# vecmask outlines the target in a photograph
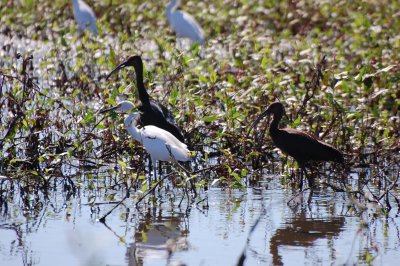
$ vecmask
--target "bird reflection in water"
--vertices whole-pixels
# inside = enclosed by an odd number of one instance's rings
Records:
[[[283,265],[282,258],[279,254],[279,248],[282,246],[288,246],[309,247],[313,246],[315,241],[326,238],[329,239],[335,236],[338,236],[343,229],[345,220],[344,217],[332,217],[324,219],[316,218],[318,219],[308,218],[303,211],[300,215],[288,220],[285,228],[278,229],[272,237],[270,241],[270,250],[273,261],[273,265]]]
[[[174,253],[178,251],[187,250],[189,247],[187,240],[188,230],[185,225],[183,229],[182,227],[184,224],[182,216],[161,216],[161,214],[156,217],[148,212],[143,220],[139,224],[134,236],[135,242],[128,247],[126,256],[130,266],[143,265],[147,262],[154,260],[162,260],[167,259],[167,264],[170,265],[170,259]],[[180,265],[178,261],[173,263]]]

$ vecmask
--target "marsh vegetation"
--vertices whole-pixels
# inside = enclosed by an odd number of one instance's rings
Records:
[[[209,266],[221,263],[236,264],[247,242],[245,263],[292,264],[297,262],[296,253],[303,250],[302,263],[337,264],[375,263],[392,264],[399,258],[400,228],[398,221],[400,206],[400,114],[400,4],[396,1],[318,1],[184,1],[180,8],[193,15],[205,31],[205,44],[201,45],[176,38],[165,15],[165,1],[127,1],[117,0],[87,1],[97,16],[98,35],[79,31],[74,20],[70,1],[5,1],[0,2],[0,231],[14,233],[0,242],[0,256],[16,266],[21,262],[25,265],[49,265],[56,260],[37,247],[41,240],[31,240],[36,234],[46,243],[46,228],[53,237],[73,231],[65,242],[72,246],[91,246],[95,241],[106,243],[91,253],[74,251],[81,260],[71,262],[90,265],[95,254],[114,251],[121,256],[99,259],[98,264],[164,265],[176,262],[197,266],[202,259]],[[149,157],[141,145],[131,139],[123,126],[124,116],[116,113],[100,114],[102,108],[114,106],[123,99],[138,103],[135,71],[127,69],[106,79],[111,70],[132,55],[140,55],[144,62],[144,83],[151,97],[160,101],[172,112],[194,157],[187,172],[173,164],[162,164],[162,182],[148,183]],[[274,101],[280,101],[287,111],[281,122],[286,126],[310,132],[344,153],[345,164],[317,163],[308,168],[308,174],[315,176],[316,188],[312,199],[303,200],[311,191],[298,192],[300,169],[296,162],[276,148],[266,130],[269,121],[264,120],[250,132],[251,122]],[[160,255],[149,252],[151,232],[165,236]],[[213,250],[203,247],[208,240],[200,235],[209,229],[209,240],[214,242]],[[232,248],[225,259],[218,258],[222,245]],[[259,216],[261,221],[246,243],[247,234]],[[320,248],[315,260],[309,253],[316,244]],[[302,228],[310,234],[298,236],[293,228]],[[110,233],[105,240],[98,236],[105,230]],[[103,223],[97,222],[116,206]],[[79,236],[84,229],[92,232],[90,236]],[[83,238],[93,239],[92,243],[82,243]],[[290,250],[291,245],[300,248],[295,252]],[[227,223],[232,231],[223,229]]]

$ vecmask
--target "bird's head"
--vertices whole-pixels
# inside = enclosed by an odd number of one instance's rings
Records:
[[[129,101],[122,101],[115,106],[110,108],[104,109],[100,111],[100,114],[111,111],[115,111],[124,113],[128,113],[135,107],[133,103]]]
[[[284,113],[284,107],[282,103],[278,102],[275,102],[270,105],[269,106],[265,112],[266,114],[264,115],[272,114],[276,117],[282,117]]]
[[[119,65],[107,75],[106,79],[108,79],[111,75],[120,70],[127,67],[132,66],[136,69],[140,69],[139,68],[143,69],[143,63],[141,57],[137,55],[133,56],[132,56],[129,58],[124,62]]]
[[[141,115],[137,112],[136,112],[129,114],[125,119],[124,124],[126,128],[130,127],[131,126],[136,126],[138,120],[140,116]]]
[[[253,128],[266,116],[270,114],[271,114],[275,115],[273,116],[280,119],[283,116],[284,112],[284,108],[281,102],[275,102],[268,106],[268,107],[264,112],[260,114],[252,124],[249,129],[249,131]]]

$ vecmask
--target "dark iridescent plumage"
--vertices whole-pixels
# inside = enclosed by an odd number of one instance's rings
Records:
[[[269,127],[269,133],[275,145],[285,153],[291,156],[296,160],[303,171],[306,163],[309,161],[332,161],[342,163],[344,162],[343,154],[338,150],[332,146],[320,140],[316,137],[306,132],[289,128],[279,129],[279,123],[284,113],[284,108],[282,104],[278,102],[274,102],[255,120],[251,126],[252,129],[261,119],[270,114],[273,114],[273,119]]]
[[[171,113],[167,108],[157,101],[151,99],[145,88],[143,80],[143,64],[142,60],[140,56],[133,56],[115,68],[107,77],[108,78],[114,73],[124,68],[129,66],[133,66],[135,70],[139,97],[141,104],[138,108],[141,113],[140,120],[144,125],[153,125],[157,127],[161,128],[171,133],[178,139],[183,142],[184,138]]]

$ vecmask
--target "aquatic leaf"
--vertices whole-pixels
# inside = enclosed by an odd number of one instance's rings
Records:
[[[65,40],[64,35],[61,35],[60,40],[61,38],[60,42],[62,46],[67,47],[68,47],[67,41]]]
[[[218,115],[216,114],[214,115],[206,116],[202,118],[203,121],[209,123],[214,121],[218,119]]]
[[[171,90],[169,101],[171,105],[176,105],[176,104],[178,101],[178,97],[179,93],[177,89],[175,87],[173,90],[172,88],[172,92]]]
[[[120,236],[119,239],[120,243],[125,244],[126,244],[126,240],[124,236]],[[121,217],[121,220],[126,220],[126,217]]]
[[[243,68],[243,60],[241,58],[237,57],[235,57],[234,60],[235,65],[240,68]]]
[[[375,105],[371,108],[373,109],[371,110],[373,115],[376,117],[379,117],[380,113],[377,105]]]
[[[106,99],[106,102],[111,105],[114,106],[118,105],[117,104],[114,97],[110,97]]]
[[[88,111],[81,122],[81,124],[87,125],[95,122],[96,118],[96,117],[92,111],[90,111],[92,110]]]
[[[143,194],[144,193],[146,192],[148,187],[148,183],[146,181],[142,186],[141,190]]]
[[[264,69],[265,70],[267,66],[268,58],[267,57],[263,57],[261,64],[262,69]]]
[[[241,182],[236,181],[232,183],[231,187],[242,189],[245,189],[245,185]]]
[[[27,119],[23,119],[22,122],[25,127],[28,127],[28,124]]]
[[[245,168],[244,167],[241,171],[241,175],[242,177],[246,177],[248,173],[248,170]]]
[[[293,122],[291,126],[292,128],[296,128],[300,125],[301,121],[301,117],[299,115],[294,122]]]
[[[147,242],[147,233],[145,231],[141,231],[142,242],[145,243]]]
[[[208,81],[205,75],[200,74],[198,78],[199,78],[200,83],[207,83]]]
[[[114,67],[117,66],[118,62],[114,49],[110,49],[109,51],[110,51],[108,59],[109,61]]]
[[[236,83],[236,79],[233,75],[229,74],[227,79],[230,84],[233,85]]]
[[[127,165],[124,161],[120,160],[117,161],[119,165],[120,165],[122,170],[125,171],[127,167]]]
[[[375,257],[371,255],[369,251],[365,251],[365,255],[364,253],[366,263],[369,264],[371,264],[373,262],[374,258]]]
[[[93,182],[89,182],[88,187],[87,185],[88,190],[89,190],[93,191],[95,188],[95,186]]]
[[[217,78],[217,73],[215,71],[211,71],[210,76],[210,82],[214,84],[215,82],[216,84]]]
[[[25,159],[13,158],[15,159],[10,160],[10,162],[8,163],[13,164],[17,162],[26,162],[29,160]]]
[[[236,181],[237,182],[241,182],[241,177],[236,173],[232,171],[230,174],[232,175],[230,176],[233,176]]]
[[[106,127],[103,123],[99,123],[96,127],[96,129],[105,129]]]

